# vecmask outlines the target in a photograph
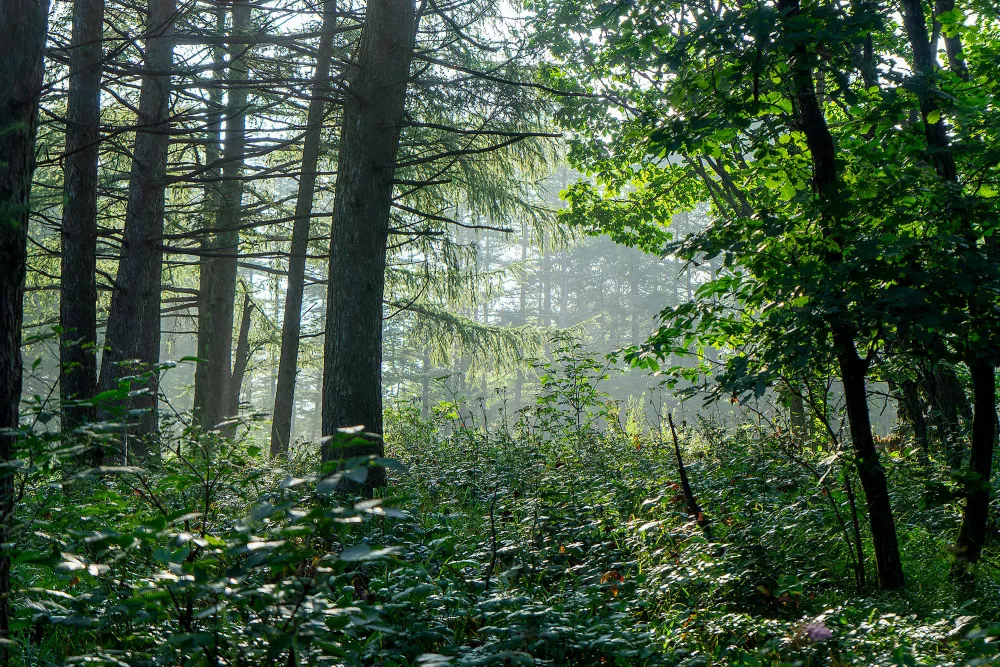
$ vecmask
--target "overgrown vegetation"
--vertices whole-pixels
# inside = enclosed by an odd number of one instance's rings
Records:
[[[97,426],[80,430],[77,447],[68,449],[42,396],[32,409],[34,428],[24,431],[18,474],[19,501],[11,548],[15,589],[12,644],[23,664],[83,663],[146,664],[553,665],[980,665],[1000,658],[995,621],[1000,613],[1000,570],[994,556],[981,563],[975,590],[957,588],[951,578],[949,549],[961,515],[945,458],[924,458],[907,440],[887,439],[884,445],[909,587],[905,593],[877,593],[870,546],[848,491],[857,480],[843,449],[820,431],[804,440],[756,419],[733,431],[702,417],[676,430],[687,476],[712,529],[706,534],[688,508],[668,424],[647,420],[641,405],[633,404],[623,420],[600,386],[610,367],[565,342],[545,369],[538,404],[494,422],[478,420],[461,398],[439,404],[428,420],[414,406],[389,409],[386,436],[391,480],[384,498],[364,501],[344,492],[343,480],[363,481],[369,459],[350,460],[337,472],[316,474],[314,449],[277,467],[254,442],[266,442],[266,423],[234,423],[235,437],[203,432],[180,417],[163,425],[162,455],[145,467],[80,467],[102,437]],[[861,539],[863,570],[858,569],[855,539]]]

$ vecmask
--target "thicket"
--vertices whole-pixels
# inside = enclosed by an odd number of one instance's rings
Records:
[[[162,419],[157,455],[145,467],[82,465],[110,437],[102,424],[85,425],[66,438],[46,397],[36,397],[18,445],[16,513],[8,549],[13,565],[12,656],[18,664],[218,665],[222,664],[473,665],[551,664],[684,665],[978,665],[999,659],[1000,572],[992,556],[982,562],[974,589],[954,586],[948,550],[960,520],[960,498],[944,456],[923,457],[908,439],[887,439],[883,449],[898,519],[901,552],[910,583],[905,593],[878,593],[870,546],[851,487],[858,482],[844,448],[819,431],[807,438],[792,436],[780,411],[732,430],[703,417],[673,428],[635,403],[625,412],[601,388],[613,367],[565,340],[541,372],[544,388],[534,406],[484,422],[462,398],[438,404],[428,420],[410,405],[387,411],[387,460],[360,458],[317,472],[313,452],[279,463],[266,455],[266,422],[237,421],[228,437],[192,426],[184,414]],[[352,497],[371,465],[388,466],[390,483],[381,499]],[[355,435],[344,433],[333,445],[348,445]],[[704,514],[692,514],[692,494]]]

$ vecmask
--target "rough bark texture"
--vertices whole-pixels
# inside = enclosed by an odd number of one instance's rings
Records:
[[[993,367],[989,364],[973,361],[969,364],[972,370],[974,391],[973,445],[969,463],[969,471],[975,477],[967,489],[967,502],[956,544],[956,555],[959,563],[978,563],[985,539],[989,510],[994,443],[996,439],[996,396]]]
[[[175,0],[150,0],[146,20],[144,73],[142,77],[121,255],[113,289],[99,384],[101,390],[114,389],[121,377],[137,371],[147,370],[159,362],[162,242],[169,127],[168,109],[172,58],[172,23],[176,14]],[[154,379],[144,387],[150,392],[132,400],[130,408],[147,410],[140,419],[137,430],[138,436],[149,436],[157,431],[156,395],[157,387]],[[144,437],[131,439],[127,448],[139,459],[147,453]]]
[[[372,435],[368,444],[341,448],[332,440],[323,447],[323,461],[382,453],[381,345],[387,240],[396,156],[405,104],[405,94],[414,45],[416,12],[412,0],[371,0],[368,5],[354,71],[344,105],[331,240],[322,407],[322,434],[335,435],[339,428],[361,425]],[[380,468],[367,478],[366,492],[385,483],[384,471]]]
[[[964,440],[965,434],[959,416],[964,416],[966,422],[971,423],[971,412],[964,388],[954,369],[948,364],[938,364],[925,378],[926,391],[930,401],[930,417],[951,466],[956,469],[961,467],[965,455]]]
[[[0,4],[0,43],[8,46],[0,50],[0,429],[17,430],[22,381],[21,343],[30,185],[35,164],[34,146],[39,97],[43,79],[43,57],[47,26],[48,0],[3,0]],[[10,552],[4,549],[0,554],[0,639],[8,640],[10,627]],[[14,487],[9,468],[0,478],[0,542],[7,544],[13,516]],[[13,460],[16,436],[0,432],[0,463]],[[5,644],[0,649],[0,665],[9,664],[9,655]]]
[[[973,385],[973,422],[969,461],[969,468],[975,479],[966,490],[967,500],[956,548],[960,566],[966,563],[975,564],[979,558],[988,523],[989,492],[993,453],[996,439],[996,409],[995,370],[992,355],[985,357],[970,344],[968,363]],[[931,42],[927,33],[926,20],[921,0],[901,0],[904,22],[913,55],[913,69],[922,80],[918,93],[926,140],[939,178],[956,188],[960,188],[957,169],[952,152],[945,122],[927,123],[928,115],[937,109],[937,103],[929,85],[937,65]],[[976,291],[969,295],[968,305],[972,331],[981,334],[984,340],[990,340],[990,323],[981,317]],[[961,217],[958,231],[965,235],[970,248],[976,248],[978,239],[968,220]],[[957,35],[947,49],[954,68],[954,58],[962,51],[960,39]]]
[[[326,114],[332,56],[333,30],[336,17],[336,0],[325,0],[322,30],[312,82],[306,132],[303,149],[301,175],[299,180],[288,267],[288,279],[285,299],[280,356],[272,422],[270,452],[272,456],[287,452],[290,439],[299,344],[306,261],[310,224],[324,118]]]
[[[215,219],[216,231],[206,247],[200,263],[198,342],[198,363],[195,376],[194,409],[196,419],[209,430],[232,415],[228,413],[230,390],[235,300],[238,269],[239,236],[238,227],[241,222],[244,166],[246,110],[248,95],[248,68],[245,57],[248,46],[236,45],[230,50],[223,155],[223,179],[220,189],[220,207]],[[232,5],[232,32],[234,36],[244,35],[250,28],[251,6],[248,0],[240,0]]]
[[[887,482],[874,442],[867,399],[866,382],[867,362],[858,355],[853,329],[842,313],[835,313],[827,318],[832,334],[834,351],[840,367],[846,408],[859,475],[865,494],[880,586],[885,589],[901,589],[905,583],[899,552],[894,518],[889,497]],[[817,98],[806,45],[798,42],[792,55],[795,91],[801,129],[805,134],[813,165],[813,184],[819,199],[821,214],[828,222],[836,222],[837,217],[835,209],[839,204],[839,180],[836,164],[836,149],[822,109]],[[799,0],[783,0],[778,4],[787,21],[795,18],[800,12]],[[829,262],[841,261],[838,256],[830,256]]]
[[[90,418],[90,411],[82,406],[72,406],[74,400],[87,400],[96,393],[97,375],[96,353],[97,325],[96,245],[98,196],[97,191],[101,80],[102,70],[102,41],[104,0],[75,0],[73,7],[73,27],[70,50],[69,83],[65,140],[63,216],[61,239],[60,323],[63,330],[60,339],[60,396],[64,409],[62,415],[64,431]]]
[[[904,414],[911,425],[916,441],[922,452],[929,454],[930,444],[925,416],[925,405],[920,396],[917,382],[912,379],[904,379],[900,385],[900,396]]]

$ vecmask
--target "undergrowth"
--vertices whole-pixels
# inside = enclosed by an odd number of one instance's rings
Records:
[[[597,388],[606,369],[572,349],[544,371],[542,396],[535,407],[488,423],[459,402],[441,404],[429,420],[408,406],[386,412],[387,460],[358,459],[317,471],[314,452],[307,448],[279,465],[254,445],[261,430],[254,422],[228,426],[234,433],[203,433],[180,417],[163,423],[158,456],[142,467],[91,465],[99,446],[116,442],[113,430],[94,425],[63,435],[39,398],[19,444],[15,522],[7,543],[13,562],[12,653],[19,664],[212,665],[649,665],[983,665],[1000,660],[1000,562],[995,529],[971,589],[948,576],[961,505],[946,465],[897,445],[884,451],[908,582],[904,592],[879,593],[860,497],[850,502],[857,484],[840,447],[817,436],[808,440],[750,423],[734,430],[704,420],[678,426],[678,444],[703,516],[692,516],[678,476],[678,461],[670,429],[636,418],[636,405],[624,421]],[[390,466],[390,483],[379,500],[360,500],[342,483],[363,481],[368,465]]]

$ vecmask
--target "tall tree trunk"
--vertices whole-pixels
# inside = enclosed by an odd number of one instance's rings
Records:
[[[789,404],[791,435],[801,444],[801,440],[807,437],[808,433],[806,415],[803,397],[801,387],[793,384],[789,386]]]
[[[547,235],[543,233],[541,252],[541,295],[542,299],[541,304],[540,311],[541,326],[546,328],[550,327],[552,323],[551,292],[551,280],[552,276],[551,257],[549,250]]]
[[[241,220],[242,206],[246,111],[248,95],[248,70],[246,55],[251,46],[231,44],[227,82],[227,94],[220,209],[216,217],[215,234],[200,262],[198,349],[199,362],[195,372],[194,413],[199,422],[208,429],[229,417],[227,401],[230,391],[234,318],[239,246],[239,225]],[[251,7],[249,0],[236,0],[232,6],[232,35],[238,36],[246,35],[250,29]]]
[[[142,78],[121,254],[113,289],[100,375],[99,387],[102,391],[115,388],[119,378],[136,370],[149,370],[159,362],[162,248],[169,128],[168,108],[173,49],[171,35],[176,12],[175,0],[150,0],[146,19],[144,72]],[[137,457],[143,457],[148,451],[143,436],[153,435],[157,429],[157,385],[155,377],[144,387],[149,392],[132,399],[130,407],[147,411],[140,419],[136,437],[130,445]],[[133,359],[140,363],[137,369],[132,363]]]
[[[994,443],[996,439],[996,395],[993,366],[972,359],[969,366],[972,370],[974,391],[973,445],[968,468],[974,479],[968,484],[966,506],[956,545],[957,560],[960,565],[968,563],[974,564],[979,561],[985,539],[989,510]]]
[[[66,131],[66,155],[64,163],[64,194],[61,241],[60,324],[62,331],[60,338],[60,399],[64,406],[62,414],[64,431],[68,431],[88,419],[90,411],[81,406],[71,406],[73,401],[90,399],[96,392],[97,376],[96,352],[97,328],[96,244],[97,240],[98,162],[104,0],[76,0],[73,5],[73,29],[71,38]]]
[[[930,401],[931,411],[930,416],[947,457],[952,468],[956,469],[961,467],[965,453],[963,443],[965,434],[960,421],[960,415],[965,417],[967,423],[971,422],[971,412],[964,388],[953,367],[939,362],[926,377],[926,388]]]
[[[0,463],[6,464],[15,458],[16,432],[19,425],[19,408],[22,386],[22,362],[21,351],[24,286],[25,282],[30,190],[35,163],[35,138],[39,98],[43,81],[43,62],[49,4],[47,0],[4,0],[0,5],[0,39],[5,46],[0,49]],[[10,632],[11,552],[5,548],[0,554],[0,639],[8,642]],[[14,488],[13,469],[6,466],[0,473],[0,541],[7,545],[13,518]],[[0,648],[0,665],[6,666],[11,661],[8,648],[5,642]]]
[[[430,416],[430,407],[429,403],[430,395],[430,377],[431,369],[429,352],[425,344],[422,358],[421,375],[421,405],[420,414],[422,419],[428,419]]]
[[[527,283],[522,276],[520,283],[518,317],[517,324],[521,327],[525,326],[527,322],[526,314],[527,296]],[[521,363],[518,368],[515,380],[514,403],[517,409],[522,408],[522,396],[524,380],[524,372]],[[526,224],[522,223],[521,232],[522,236],[521,241],[521,262],[523,268],[527,260],[529,242]]]
[[[361,425],[370,435],[368,443],[341,448],[334,439],[323,446],[323,461],[382,453],[381,349],[387,241],[394,174],[416,28],[416,12],[412,0],[370,0],[343,112],[329,264],[322,408],[322,434],[335,436],[341,428]],[[383,468],[372,470],[364,487],[367,494],[386,482]]]
[[[640,315],[640,286],[641,282],[640,273],[641,271],[636,250],[630,252],[631,259],[629,273],[629,291],[630,299],[629,308],[631,329],[630,344],[636,345],[643,342],[645,337],[642,331],[642,326],[644,318]]]
[[[905,585],[887,482],[874,442],[867,399],[866,378],[868,362],[859,356],[853,330],[841,313],[828,315],[827,321],[832,333],[834,351],[840,367],[845,403],[859,475],[865,494],[880,584],[883,589],[898,589]],[[822,215],[829,222],[837,222],[835,209],[839,204],[839,178],[837,173],[835,145],[817,98],[806,45],[800,42],[795,44],[791,64],[800,124],[810,151],[813,167],[813,184],[818,196]],[[779,9],[790,19],[800,13],[799,0],[780,0]],[[843,260],[838,254],[831,254],[827,261],[835,263]]]
[[[252,322],[252,317],[254,306],[249,294],[245,295],[233,364],[233,369],[228,385],[228,391],[225,401],[226,415],[237,415],[239,410],[240,397],[243,381],[250,358],[249,335]]]
[[[989,492],[997,425],[995,379],[995,369],[992,359],[980,354],[985,351],[992,358],[992,350],[980,351],[969,341],[967,355],[973,387],[973,421],[970,448],[970,471],[975,479],[966,489],[967,500],[959,535],[956,544],[960,565],[978,563],[988,524]],[[922,77],[918,91],[921,116],[924,122],[926,141],[932,155],[938,178],[960,188],[957,170],[945,122],[941,118],[936,122],[928,122],[930,114],[938,110],[936,98],[929,87],[938,64],[927,31],[926,19],[921,0],[902,0],[903,17],[913,56],[912,69]],[[990,340],[989,322],[981,316],[978,290],[973,290],[968,299],[970,330],[985,340]],[[960,233],[965,234],[969,249],[977,248],[979,238],[965,217],[960,220]],[[947,45],[949,57],[958,58],[962,51],[960,37],[955,35],[953,44]],[[992,242],[986,247],[996,249]]]
[[[899,385],[899,394],[902,411],[911,426],[915,440],[918,446],[925,454],[929,454],[930,445],[925,414],[925,405],[920,396],[918,385],[914,379],[906,378]]]
[[[306,261],[310,224],[324,118],[326,113],[332,55],[333,31],[336,18],[336,0],[326,0],[324,5],[322,29],[312,81],[311,94],[304,145],[289,258],[288,277],[282,324],[281,348],[272,422],[270,452],[272,456],[287,452],[290,438],[300,332]]]

